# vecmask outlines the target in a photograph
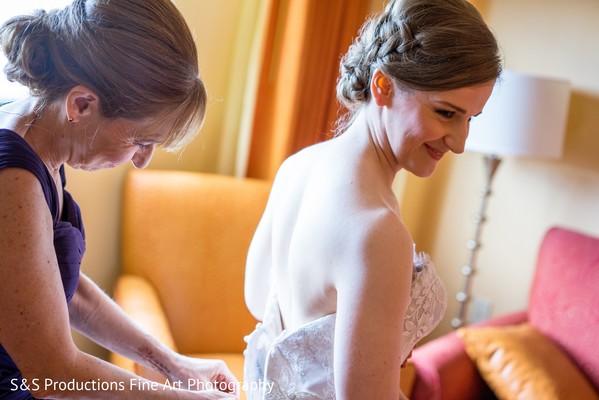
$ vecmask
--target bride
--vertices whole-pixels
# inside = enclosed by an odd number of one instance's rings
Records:
[[[335,138],[302,150],[285,161],[278,171],[266,210],[256,231],[248,254],[245,292],[247,307],[261,323],[247,339],[245,381],[259,383],[258,390],[248,392],[248,399],[405,399],[399,390],[400,369],[415,344],[438,324],[445,310],[446,292],[427,255],[415,253],[412,239],[402,220],[391,182],[402,168],[420,177],[430,176],[445,152],[462,153],[471,118],[481,113],[501,69],[497,43],[477,11],[465,0],[406,0],[390,2],[381,14],[368,21],[342,61],[337,95],[349,111]]]

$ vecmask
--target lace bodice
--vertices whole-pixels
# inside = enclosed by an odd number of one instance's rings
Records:
[[[291,332],[283,330],[277,296],[272,290],[267,303],[264,319],[246,339],[247,347],[245,354],[245,379],[249,400],[324,399],[335,399],[333,364],[333,356],[336,314],[331,314],[312,321]],[[430,333],[440,321],[445,311],[447,302],[445,288],[428,256],[424,253],[414,254],[414,269],[411,288],[411,296],[404,323],[403,338],[404,346],[401,353],[401,360],[405,360],[418,341]]]

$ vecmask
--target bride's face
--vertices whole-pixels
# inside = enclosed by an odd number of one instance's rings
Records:
[[[458,154],[463,152],[471,119],[481,113],[492,91],[495,80],[485,84],[444,91],[409,91],[401,90],[395,83],[391,105],[382,113],[383,123],[390,143],[399,166],[420,177],[426,177],[432,174],[437,164],[448,151]]]

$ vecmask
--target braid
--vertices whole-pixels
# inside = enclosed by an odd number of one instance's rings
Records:
[[[404,58],[408,58],[409,53],[419,46],[419,40],[412,35],[412,30],[408,24],[403,20],[398,22],[390,21],[380,28],[386,30],[385,34],[380,36],[386,37],[386,39],[380,46],[378,53],[378,59],[380,63],[384,64],[388,62],[395,62],[399,59]]]
[[[337,87],[339,98],[346,107],[351,110],[370,99],[369,85],[374,68],[389,64],[400,62],[409,59],[409,53],[416,50],[420,44],[420,40],[412,34],[412,29],[406,20],[396,18],[393,5],[397,3],[392,2],[387,6],[386,10],[377,17],[366,22],[360,32],[359,36],[342,59],[340,66],[340,76]]]

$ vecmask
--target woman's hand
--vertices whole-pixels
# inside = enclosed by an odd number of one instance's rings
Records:
[[[225,362],[221,360],[192,358],[177,354],[174,363],[173,371],[168,378],[175,384],[178,384],[182,388],[194,391],[203,390],[217,390],[221,392],[230,393],[238,397],[239,395],[239,382],[228,368]]]

